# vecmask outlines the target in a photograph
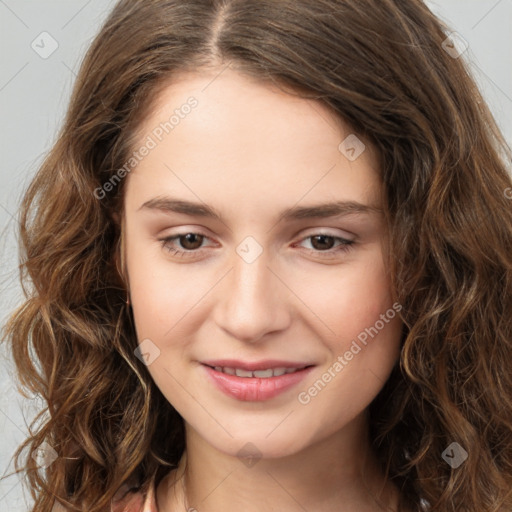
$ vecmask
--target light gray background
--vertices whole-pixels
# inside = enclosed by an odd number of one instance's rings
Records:
[[[0,0],[0,104],[1,108],[0,135],[2,162],[0,169],[0,324],[4,322],[8,313],[21,301],[21,289],[17,280],[16,212],[23,191],[54,141],[56,133],[66,108],[70,92],[81,58],[104,18],[115,2],[111,0]],[[439,0],[427,2],[430,8],[469,43],[469,49],[464,54],[509,144],[512,140],[512,0]],[[11,457],[16,447],[24,438],[28,421],[37,409],[37,405],[19,396],[13,386],[12,367],[1,348],[0,356],[0,477],[14,470]],[[0,510],[15,512],[28,511],[31,501],[15,475],[0,481]],[[58,43],[58,49],[46,59],[41,58],[31,47],[33,40],[39,41],[41,32],[48,32]],[[45,48],[50,48],[48,39]]]

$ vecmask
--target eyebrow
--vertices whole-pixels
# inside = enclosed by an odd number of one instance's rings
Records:
[[[357,214],[367,214],[383,214],[382,209],[372,205],[363,204],[355,201],[336,201],[334,202],[325,203],[306,206],[294,206],[286,209],[280,213],[277,222],[303,219],[310,218],[324,218]],[[181,200],[165,196],[159,196],[145,202],[138,210],[158,210],[166,212],[172,212],[201,217],[215,219],[224,223],[221,214],[214,208],[203,203],[199,203]]]

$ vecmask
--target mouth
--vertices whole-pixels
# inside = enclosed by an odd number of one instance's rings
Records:
[[[312,364],[264,361],[257,363],[249,363],[229,361],[212,361],[201,363],[210,381],[221,391],[229,397],[242,401],[262,401],[271,399],[295,386],[305,378],[316,365]]]

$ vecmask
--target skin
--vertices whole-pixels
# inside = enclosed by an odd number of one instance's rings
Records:
[[[177,471],[170,473],[156,489],[159,512],[182,511],[192,506],[200,512],[315,510],[321,512],[396,510],[397,490],[384,479],[369,445],[367,407],[381,389],[399,355],[401,324],[398,314],[307,404],[299,403],[298,394],[309,389],[348,349],[360,333],[374,324],[393,304],[385,256],[387,236],[382,213],[368,213],[322,218],[306,218],[277,222],[283,209],[335,201],[355,201],[382,209],[377,158],[370,145],[355,161],[349,161],[337,147],[352,131],[321,103],[296,97],[227,69],[222,73],[183,73],[164,90],[140,131],[140,143],[192,95],[199,103],[127,176],[123,217],[124,247],[131,302],[139,341],[150,339],[160,352],[147,368],[156,384],[185,420],[187,451]],[[241,401],[225,395],[208,381],[200,361],[217,358],[232,358],[245,360],[280,359],[317,365],[303,382],[265,402]],[[142,207],[148,200],[165,195],[212,206],[221,214],[222,220]],[[263,252],[249,264],[235,250],[248,235],[256,239]],[[249,468],[236,454],[250,441],[263,457]],[[327,239],[327,250],[310,238],[321,233],[356,241],[343,252],[338,239]],[[160,241],[164,236],[191,233],[206,235],[186,245],[187,240]],[[184,250],[196,245],[184,258],[171,254],[167,247]],[[188,496],[183,495],[183,473]]]

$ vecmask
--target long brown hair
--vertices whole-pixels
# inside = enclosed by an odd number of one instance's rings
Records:
[[[325,104],[378,150],[389,234],[389,257],[394,297],[403,307],[400,314],[404,323],[400,361],[370,408],[372,443],[384,470],[401,491],[400,509],[493,512],[512,510],[512,182],[505,166],[511,154],[463,59],[446,48],[447,29],[420,0],[121,0],[114,8],[84,58],[59,137],[25,194],[20,215],[21,275],[26,299],[5,327],[23,390],[43,397],[47,405],[16,454],[16,470],[25,470],[36,512],[50,512],[55,498],[72,510],[103,511],[121,485],[136,475],[142,490],[178,463],[185,447],[182,419],[155,386],[147,369],[134,354],[137,343],[122,270],[116,264],[121,233],[114,214],[122,211],[124,175],[120,170],[133,155],[139,128],[160,91],[181,71],[221,70],[228,65],[246,75]],[[46,441],[59,456],[43,471],[29,455]],[[450,446],[467,451],[467,459],[456,469],[442,457]]]

